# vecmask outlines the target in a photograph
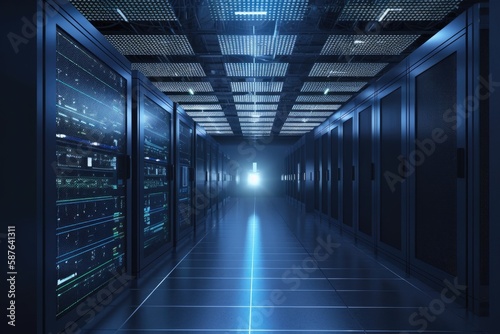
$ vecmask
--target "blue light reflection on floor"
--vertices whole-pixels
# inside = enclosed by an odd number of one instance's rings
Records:
[[[253,297],[253,292],[254,274],[255,252],[255,248],[256,230],[258,223],[258,218],[256,214],[256,199],[254,196],[254,203],[253,214],[249,217],[248,224],[249,234],[251,237],[251,258],[250,281],[250,287],[249,310],[249,319],[248,324],[249,322],[248,333],[250,334],[252,331],[252,319]]]

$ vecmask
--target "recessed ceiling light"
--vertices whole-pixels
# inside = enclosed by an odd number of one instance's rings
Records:
[[[116,10],[121,17],[122,17],[125,22],[128,22],[128,20],[124,13],[118,8]]]
[[[378,19],[378,21],[382,21],[390,12],[401,12],[402,10],[402,8],[390,8],[386,9],[383,13]]]
[[[267,15],[267,12],[265,11],[237,11],[236,10],[235,15]]]
[[[194,95],[194,93],[193,89],[189,88],[191,89],[188,90],[189,94]]]

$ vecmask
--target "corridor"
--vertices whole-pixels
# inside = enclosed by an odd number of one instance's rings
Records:
[[[111,333],[378,333],[486,333],[487,326],[454,302],[455,294],[460,294],[463,287],[450,284],[450,290],[438,293],[380,258],[374,258],[373,252],[368,251],[315,214],[307,214],[282,198],[264,198],[246,197],[232,200],[211,219],[206,234],[198,237],[191,245],[187,245],[137,280],[130,280],[131,289],[115,300],[109,301],[112,306],[88,321],[84,333],[102,334]]]

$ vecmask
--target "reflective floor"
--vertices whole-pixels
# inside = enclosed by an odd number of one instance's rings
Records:
[[[207,233],[160,263],[145,276],[131,283],[131,290],[112,302],[112,307],[88,321],[85,333],[340,333],[490,333],[484,319],[475,317],[456,304],[439,302],[440,294],[382,260],[378,259],[348,238],[339,235],[338,231],[314,214],[306,214],[284,199],[256,198],[244,198],[230,201],[225,207],[208,219]]]

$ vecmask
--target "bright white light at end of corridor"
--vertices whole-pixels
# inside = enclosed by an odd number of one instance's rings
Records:
[[[248,184],[251,186],[258,186],[260,183],[260,175],[258,173],[250,172],[248,175]]]

